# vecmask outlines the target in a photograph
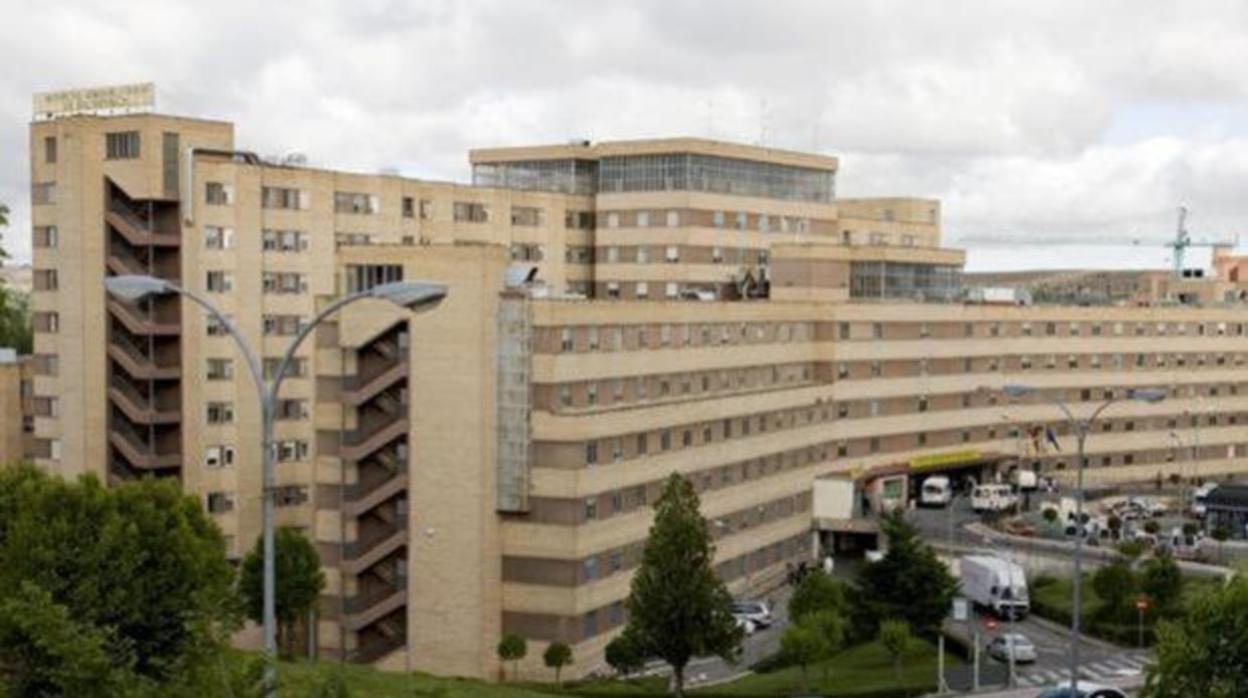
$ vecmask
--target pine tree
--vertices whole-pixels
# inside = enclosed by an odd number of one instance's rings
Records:
[[[673,667],[675,696],[684,696],[684,670],[694,657],[716,655],[730,661],[737,659],[743,634],[731,614],[732,600],[723,582],[715,574],[711,566],[714,552],[706,520],[700,515],[698,498],[688,480],[673,472],[655,506],[656,513],[643,554],[642,562],[633,579],[627,605],[629,613],[629,633],[636,638],[644,655],[658,657]]]

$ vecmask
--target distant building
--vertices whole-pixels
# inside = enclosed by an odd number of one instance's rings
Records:
[[[33,366],[29,356],[19,357],[12,348],[0,348],[0,465],[24,460],[32,454],[34,401],[32,391]]]
[[[1246,470],[1247,311],[1242,304],[1168,305],[1153,290],[1120,305],[966,303],[963,251],[941,247],[939,202],[924,198],[837,199],[834,157],[689,138],[474,150],[472,185],[317,169],[237,150],[230,123],[153,114],[57,114],[53,103],[30,125],[34,252],[34,452],[40,464],[68,475],[90,472],[114,482],[149,475],[178,478],[219,523],[236,558],[255,542],[260,526],[259,415],[247,367],[226,335],[197,306],[169,297],[129,303],[104,295],[105,275],[153,273],[212,298],[261,351],[265,372],[312,314],[336,296],[396,279],[434,279],[449,285],[450,297],[435,311],[415,317],[376,300],[352,306],[314,333],[284,386],[277,430],[278,522],[302,528],[318,545],[328,580],[313,641],[324,656],[466,676],[497,676],[496,641],[510,631],[533,643],[524,671],[542,677],[541,646],[556,639],[573,644],[577,675],[600,666],[603,647],[625,623],[624,604],[664,477],[677,470],[692,480],[715,527],[717,570],[737,594],[759,593],[783,579],[786,564],[814,556],[812,497],[816,477],[849,473],[882,500],[904,495],[909,474],[1030,466],[1062,479],[1073,464],[1074,441],[1058,411],[1046,404],[1012,405],[984,387],[1026,381],[1045,387],[1078,409],[1138,386],[1162,387],[1171,395],[1164,404],[1117,404],[1088,443],[1091,482],[1152,478],[1160,473],[1194,477]],[[541,285],[522,288],[503,282],[510,264],[531,265]],[[1177,449],[1171,435],[1196,429],[1200,450]]]

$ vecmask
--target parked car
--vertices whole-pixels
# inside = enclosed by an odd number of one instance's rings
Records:
[[[1037,661],[1037,650],[1034,644],[1024,635],[1020,633],[1008,633],[994,638],[987,644],[986,649],[989,656],[1004,662],[1008,662],[1010,658],[1010,650],[1013,649],[1014,663],[1031,663]]]
[[[773,623],[771,612],[767,603],[763,601],[740,601],[733,604],[732,613],[734,617],[750,621],[758,628],[767,628]]]
[[[1026,520],[1017,518],[1008,520],[1003,524],[1003,529],[1008,533],[1013,535],[1030,537],[1036,535],[1036,526],[1032,523]]]
[[[734,617],[737,627],[741,628],[745,636],[749,636],[755,633],[757,629],[757,627],[755,623],[747,618],[740,616],[734,615]]]
[[[1045,690],[1038,694],[1037,698],[1128,698],[1124,692],[1116,688],[1078,680],[1076,684],[1076,691],[1072,692],[1068,682]]]

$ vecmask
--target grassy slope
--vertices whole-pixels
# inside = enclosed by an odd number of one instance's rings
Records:
[[[285,695],[310,696],[336,672],[341,672],[352,696],[366,696],[370,698],[407,698],[415,696],[436,696],[440,698],[546,698],[559,695],[592,696],[659,696],[665,694],[665,680],[657,678],[621,682],[605,681],[569,686],[562,690],[542,685],[508,686],[461,679],[438,678],[423,674],[406,675],[375,670],[368,667],[323,662],[317,664],[283,663],[281,667],[282,684]],[[836,696],[849,696],[896,687],[891,661],[877,642],[848,648],[828,662],[829,681],[823,682],[823,666],[811,666],[810,673],[812,692]],[[704,698],[728,697],[789,696],[801,691],[800,668],[790,667],[765,674],[752,674],[730,684],[699,690],[694,693]],[[930,689],[935,685],[936,663],[935,647],[917,639],[902,663],[903,684],[912,689]],[[951,655],[946,660],[952,665],[961,661]]]

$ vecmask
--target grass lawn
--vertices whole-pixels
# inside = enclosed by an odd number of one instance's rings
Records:
[[[317,695],[317,689],[325,685],[336,673],[341,673],[351,697],[406,698],[433,696],[440,698],[549,698],[553,693],[526,688],[486,683],[473,680],[435,677],[417,673],[409,674],[379,671],[370,667],[332,662],[319,662],[315,664],[303,662],[282,662],[279,669],[280,684],[282,695],[303,697]]]
[[[1137,643],[1137,627],[1135,622],[1112,624],[1097,619],[1097,612],[1103,604],[1092,586],[1092,574],[1084,574],[1081,590],[1081,607],[1086,630],[1089,634],[1118,644],[1133,645]],[[1047,578],[1042,583],[1033,585],[1031,591],[1032,610],[1037,615],[1065,625],[1070,623],[1072,604],[1072,580],[1068,578]],[[1206,577],[1184,576],[1181,599],[1183,607],[1199,596],[1218,587],[1222,582],[1218,579]],[[1157,619],[1155,615],[1146,614],[1144,621],[1144,640],[1146,645],[1152,642],[1152,628]]]
[[[619,697],[665,696],[666,679],[654,677],[625,681],[608,680],[568,685],[561,690],[551,685],[522,685],[490,684],[472,680],[433,677],[425,674],[405,674],[379,671],[368,667],[333,663],[283,662],[280,667],[281,689],[288,696],[314,696],[336,673],[341,675],[351,696],[366,696],[370,698],[404,698],[428,696],[442,698],[548,698],[552,696]],[[810,666],[811,692],[831,696],[873,695],[897,689],[891,661],[881,646],[873,642],[849,648],[827,662],[828,680],[823,680],[824,665]],[[693,691],[694,695],[704,698],[764,698],[794,695],[802,690],[800,668],[790,667],[764,674],[752,674],[732,683]],[[902,663],[902,680],[913,696],[934,688],[936,669],[935,646],[916,639]],[[949,666],[962,662],[956,656],[947,655]]]
[[[877,693],[898,688],[891,660],[879,642],[870,642],[849,648],[821,665],[813,665],[809,668],[810,692],[830,696],[851,696]],[[802,693],[801,668],[788,667],[768,673],[752,674],[730,684],[694,692],[702,696],[732,696],[742,698],[748,696],[786,696]],[[901,673],[903,686],[915,695],[935,689],[937,669],[936,647],[931,643],[916,639],[903,659]],[[951,654],[946,654],[947,667],[962,663],[960,659]],[[827,681],[823,677],[825,664],[828,671]]]
[[[1072,607],[1072,578],[1049,578],[1046,583],[1035,585],[1030,591],[1033,600],[1060,612],[1068,618]],[[1215,578],[1205,577],[1183,576],[1182,600],[1184,605],[1200,595],[1221,585],[1221,581]],[[1085,615],[1097,609],[1102,603],[1092,586],[1092,574],[1084,573],[1081,589],[1081,606]]]

